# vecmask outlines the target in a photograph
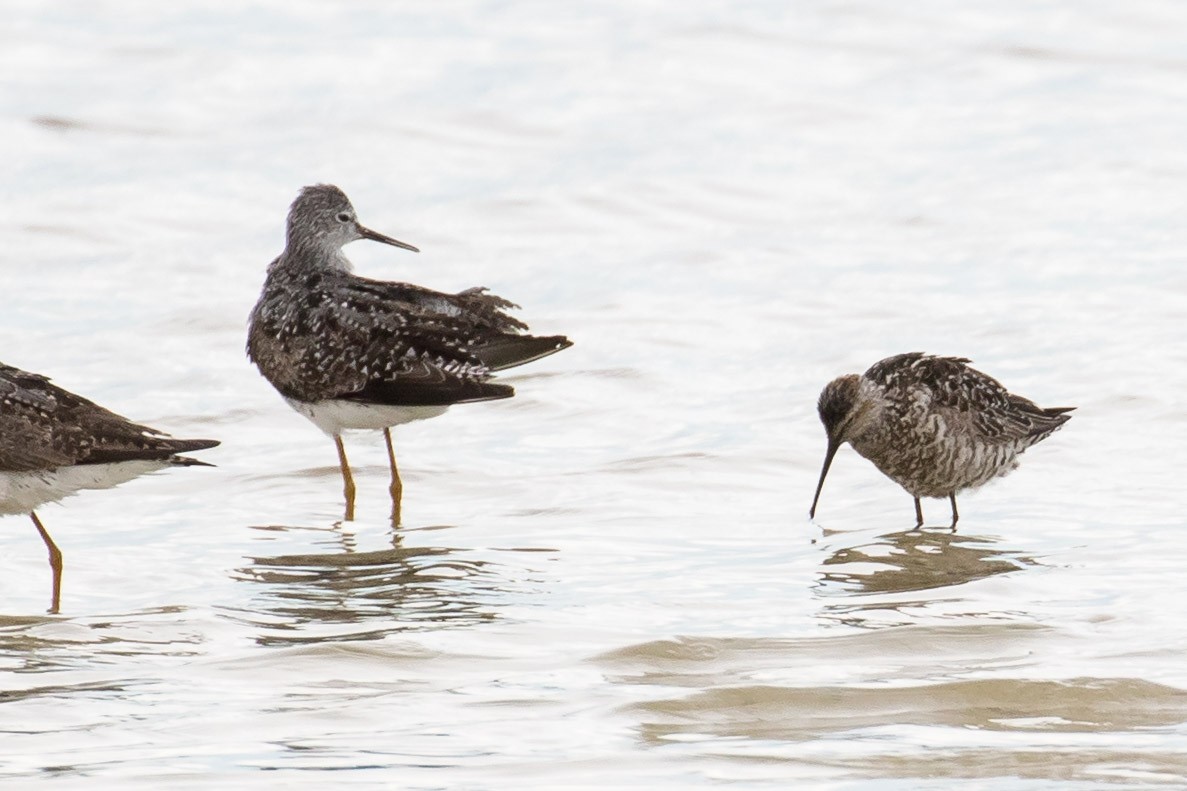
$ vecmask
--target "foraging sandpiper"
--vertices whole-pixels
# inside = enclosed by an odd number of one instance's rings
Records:
[[[883,359],[861,375],[844,375],[827,384],[820,396],[817,408],[828,437],[827,451],[810,513],[813,518],[823,485],[834,455],[845,441],[913,496],[918,528],[924,524],[920,497],[948,497],[951,503],[953,531],[958,520],[956,493],[978,487],[1018,467],[1017,457],[1029,447],[1045,439],[1070,419],[1072,407],[1042,408],[1027,399],[1009,393],[999,382],[967,365],[969,359],[910,353]]]

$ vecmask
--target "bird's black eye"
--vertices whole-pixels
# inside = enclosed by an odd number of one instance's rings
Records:
[[[344,223],[348,222],[352,219],[350,214],[347,212],[339,212],[336,217],[337,220]]]

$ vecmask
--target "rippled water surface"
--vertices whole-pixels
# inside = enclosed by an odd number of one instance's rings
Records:
[[[1187,783],[1187,408],[1187,273],[1187,8],[1178,2],[990,3],[466,2],[87,2],[11,3],[0,29],[0,121],[6,154],[1,360],[43,373],[117,411],[180,435],[221,438],[206,467],[170,471],[40,512],[67,557],[62,615],[50,616],[45,550],[26,518],[0,521],[0,785],[134,788],[707,786],[914,789],[1180,788]],[[243,357],[244,325],[298,187],[322,180],[344,187],[367,225],[421,247],[419,255],[359,242],[347,249],[362,273],[452,290],[483,284],[519,302],[535,331],[570,335],[574,348],[508,375],[515,400],[466,406],[395,432],[406,487],[402,525],[388,519],[386,456],[377,434],[347,438],[359,488],[358,519],[344,523],[334,445],[282,402]],[[1079,407],[1065,429],[1028,453],[1019,473],[962,499],[960,532],[945,531],[946,502],[924,502],[930,529],[914,533],[911,499],[848,448],[837,456],[815,524],[806,515],[825,445],[814,401],[828,379],[911,349],[960,355],[1043,405]]]

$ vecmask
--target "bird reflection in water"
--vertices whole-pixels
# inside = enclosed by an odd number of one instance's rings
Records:
[[[393,531],[392,548],[363,552],[356,551],[354,534],[336,529],[340,552],[251,557],[251,564],[236,570],[236,578],[261,585],[248,606],[231,614],[261,629],[256,640],[261,645],[293,645],[331,641],[376,639],[399,632],[473,625],[497,619],[497,602],[523,585],[524,571],[474,557],[474,550],[435,546],[403,546],[405,531]],[[295,527],[269,526],[267,530],[301,530]]]
[[[996,538],[912,529],[886,534],[869,544],[838,549],[824,560],[819,583],[821,593],[839,595],[912,592],[951,587],[1036,565],[1035,559],[995,546]]]

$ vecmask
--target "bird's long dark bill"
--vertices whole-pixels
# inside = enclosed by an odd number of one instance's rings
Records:
[[[818,485],[816,489],[815,496],[810,511],[810,518],[814,518],[815,512],[825,479],[835,455],[840,446],[840,442],[834,442],[830,437]]]
[[[419,252],[418,248],[359,225],[357,228],[359,234],[364,238],[394,246],[415,252]]]

